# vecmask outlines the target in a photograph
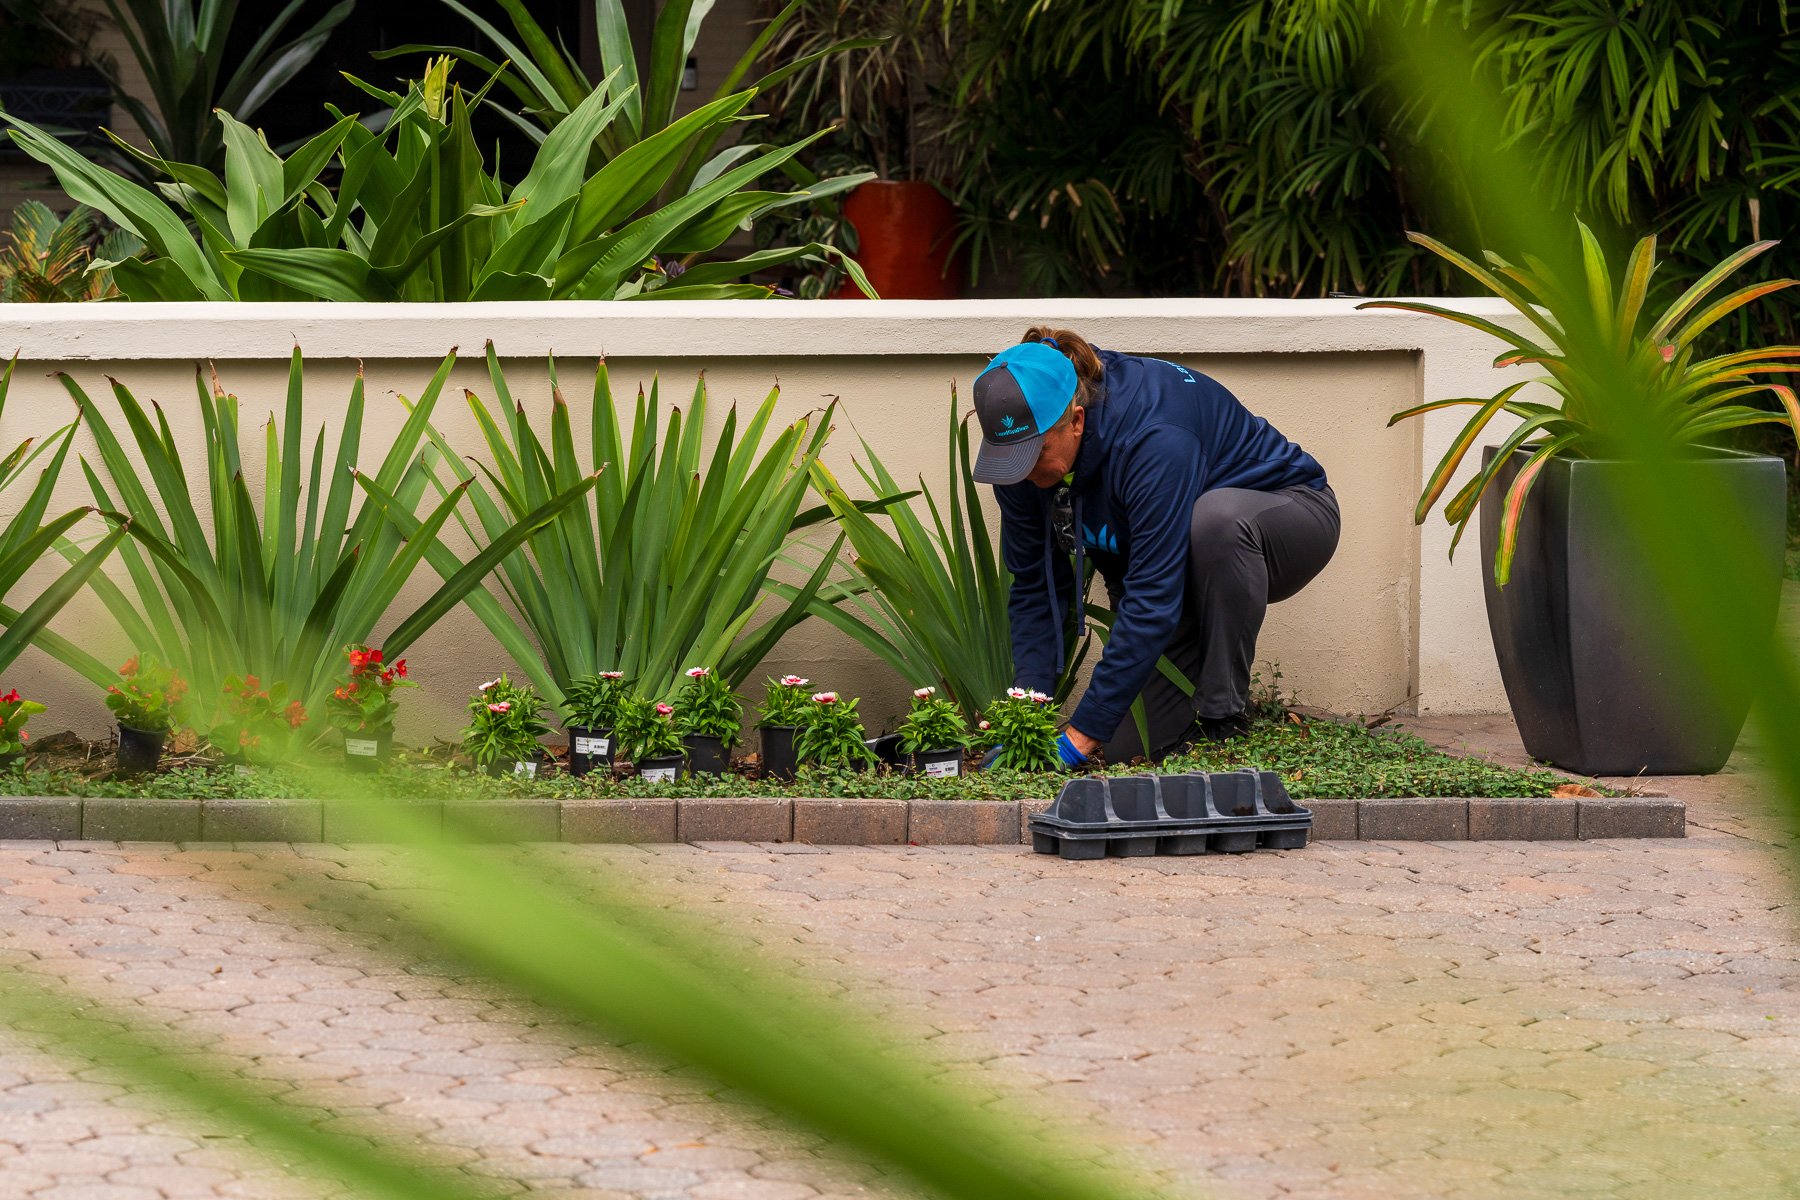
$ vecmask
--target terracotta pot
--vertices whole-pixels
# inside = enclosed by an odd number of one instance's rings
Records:
[[[953,204],[933,185],[925,182],[872,180],[855,188],[844,202],[844,214],[857,231],[860,247],[855,256],[882,299],[954,299],[961,295],[965,273],[961,254],[951,254],[956,235],[957,212]],[[848,277],[833,294],[833,298],[863,298],[863,294]]]

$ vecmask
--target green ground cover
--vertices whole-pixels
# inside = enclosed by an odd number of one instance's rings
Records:
[[[1054,797],[1067,775],[996,770],[955,779],[917,779],[885,769],[870,771],[804,769],[796,781],[759,780],[747,775],[699,777],[672,784],[593,776],[577,779],[553,769],[536,780],[493,778],[424,757],[402,755],[378,777],[353,776],[325,768],[293,766],[249,770],[188,763],[130,780],[67,766],[37,766],[0,777],[0,795],[114,796],[154,798],[340,798],[378,793],[437,799],[782,796],[961,800],[978,801]],[[1449,754],[1404,731],[1295,716],[1257,721],[1246,738],[1165,760],[1162,772],[1268,769],[1279,773],[1293,798],[1547,796],[1570,778],[1547,770],[1519,770],[1482,759]],[[1108,773],[1132,773],[1133,767],[1109,767]]]

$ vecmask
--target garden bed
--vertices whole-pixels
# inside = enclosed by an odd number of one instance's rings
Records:
[[[1030,814],[1045,809],[1066,775],[994,771],[953,779],[924,779],[887,771],[803,771],[796,781],[757,780],[754,759],[739,761],[734,775],[655,784],[625,776],[574,778],[554,770],[534,779],[494,778],[423,756],[405,755],[378,777],[292,767],[249,771],[188,761],[136,779],[113,779],[103,748],[60,737],[47,740],[26,769],[0,778],[0,839],[193,842],[390,840],[371,810],[390,797],[429,833],[466,840],[601,842],[743,841],[830,844],[1018,844]],[[1314,839],[1447,840],[1494,838],[1534,840],[1682,835],[1686,809],[1675,799],[1605,795],[1546,770],[1521,770],[1441,751],[1404,732],[1292,716],[1258,723],[1247,738],[1163,763],[1162,772],[1256,768],[1276,771],[1314,815]]]

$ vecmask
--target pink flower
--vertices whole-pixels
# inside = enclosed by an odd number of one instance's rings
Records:
[[[655,706],[655,710],[659,716],[666,717],[672,715],[674,710],[671,705],[664,703],[659,703]]]
[[[1664,344],[1660,348],[1660,353],[1664,363],[1672,361],[1675,353],[1675,349],[1673,345]]]
[[[811,698],[815,702],[822,704],[832,704],[838,702],[839,698],[838,693],[831,691],[823,691],[825,692],[814,693]]]
[[[988,731],[991,727],[990,722],[986,720],[981,720],[978,727],[981,731]]]
[[[479,685],[479,690],[484,692],[490,690],[500,682],[500,678],[495,678]]]
[[[486,705],[489,712],[503,714],[509,712],[511,707],[511,702],[499,702]]]
[[[934,695],[937,690],[935,687],[927,686],[913,690],[913,696],[918,699],[924,700]]]
[[[1034,702],[1041,704],[1050,702],[1054,697],[1039,691],[1033,690],[1029,694],[1029,698]]]
[[[783,677],[780,682],[783,686],[790,687],[803,687],[809,684],[811,680],[792,674]]]
[[[602,671],[598,673],[599,678],[610,680],[618,680],[623,678],[624,673],[620,671]]]
[[[1007,688],[1007,696],[1012,699],[1026,699],[1030,694],[1026,689],[1015,687]]]
[[[710,668],[704,667],[693,667],[686,670],[685,674],[689,678],[701,678],[710,675]]]

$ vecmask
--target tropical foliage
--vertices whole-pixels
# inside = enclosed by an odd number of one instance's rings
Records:
[[[182,446],[158,407],[149,412],[122,383],[111,386],[131,449],[106,413],[70,375],[61,376],[98,451],[98,461],[81,466],[98,507],[128,514],[130,538],[119,547],[123,578],[90,572],[89,582],[129,644],[177,670],[191,684],[196,727],[216,721],[227,678],[253,676],[282,683],[307,709],[316,709],[330,689],[345,645],[366,643],[397,597],[462,498],[457,487],[421,519],[413,515],[430,485],[426,425],[455,360],[446,356],[372,475],[360,470],[365,385],[359,369],[343,411],[342,433],[328,460],[324,429],[305,447],[304,366],[296,346],[281,420],[271,417],[261,437],[262,504],[251,493],[241,442],[238,399],[196,370],[196,402],[204,433],[201,444]],[[466,565],[451,559],[444,584],[391,628],[382,645],[395,656],[480,584],[480,579],[550,518],[584,495],[594,482],[589,476],[545,497]],[[45,630],[37,635],[44,648],[102,687],[114,682],[115,673],[82,644]],[[78,547],[62,536],[56,545],[72,561],[84,561]],[[386,513],[406,515],[404,531]]]
[[[458,514],[473,541],[491,546],[513,537],[521,518],[601,468],[592,498],[533,530],[516,552],[506,554],[495,577],[512,613],[485,591],[470,593],[469,605],[543,691],[560,703],[571,680],[603,670],[622,670],[646,696],[668,697],[690,663],[709,663],[732,687],[740,686],[784,633],[805,616],[832,564],[821,563],[808,583],[765,612],[771,571],[791,534],[829,519],[824,509],[801,511],[812,470],[829,434],[831,407],[777,430],[765,446],[779,394],[773,389],[741,425],[733,406],[707,453],[710,400],[702,377],[686,410],[665,406],[656,380],[628,409],[616,400],[605,361],[597,366],[589,411],[591,446],[583,454],[552,362],[547,436],[541,433],[510,389],[491,342],[486,358],[496,406],[467,393],[489,454],[478,475],[438,432],[429,433],[440,453],[434,477],[447,502],[466,489],[474,519]],[[447,575],[457,566],[449,552],[438,546],[425,557]]]
[[[39,302],[67,302],[108,299],[119,295],[108,268],[91,264],[124,258],[142,249],[142,243],[127,231],[115,229],[101,233],[94,211],[78,204],[67,216],[60,217],[40,200],[24,200],[13,210],[12,225],[0,241],[0,303]]]
[[[352,12],[356,0],[340,0],[309,23],[295,23],[308,0],[289,0],[278,8],[256,8],[260,29],[248,50],[226,52],[240,11],[238,4],[199,0],[101,0],[114,25],[121,33],[150,97],[135,81],[128,85],[116,62],[108,56],[83,53],[83,58],[102,73],[112,91],[113,103],[123,108],[143,131],[153,152],[147,157],[114,139],[121,153],[110,156],[120,169],[146,182],[154,176],[154,159],[216,168],[227,151],[214,112],[224,112],[247,122],[321,51],[332,31]],[[73,49],[86,52],[90,38],[79,6],[37,6],[36,20],[55,30]],[[7,0],[8,8],[22,0]]]
[[[0,112],[21,149],[52,168],[65,191],[144,240],[149,256],[111,263],[120,292],[133,300],[463,300],[767,297],[770,287],[737,281],[771,264],[837,255],[821,243],[759,252],[739,260],[694,264],[758,214],[809,199],[806,189],[777,193],[745,188],[795,155],[805,143],[771,149],[700,175],[663,205],[649,206],[680,169],[683,149],[694,135],[738,121],[751,95],[728,96],[687,115],[594,171],[587,170],[587,149],[625,110],[627,99],[596,88],[544,140],[528,169],[514,184],[488,165],[472,130],[469,111],[496,82],[491,78],[472,97],[448,80],[450,61],[441,58],[402,94],[351,79],[390,112],[377,130],[332,107],[333,124],[283,158],[257,132],[222,110],[216,115],[227,150],[222,174],[187,160],[143,158],[170,178],[153,191],[76,153],[42,130]]]
[[[1655,237],[1639,241],[1617,276],[1592,231],[1580,224],[1583,276],[1578,289],[1534,261],[1521,268],[1490,252],[1485,266],[1422,234],[1409,236],[1515,307],[1522,319],[1516,330],[1491,320],[1420,301],[1376,301],[1361,306],[1430,314],[1481,330],[1506,344],[1495,365],[1531,364],[1545,369],[1543,376],[1511,383],[1491,398],[1458,398],[1432,402],[1397,413],[1389,423],[1461,405],[1477,408],[1433,471],[1414,511],[1421,524],[1489,423],[1503,412],[1518,419],[1491,460],[1445,504],[1445,516],[1455,527],[1451,553],[1515,449],[1526,448],[1530,453],[1507,490],[1493,570],[1496,583],[1504,586],[1510,576],[1523,504],[1551,456],[1600,458],[1635,457],[1629,447],[1646,440],[1680,446],[1706,442],[1744,426],[1782,422],[1800,434],[1800,403],[1791,387],[1758,377],[1795,371],[1800,346],[1776,346],[1713,354],[1705,352],[1707,330],[1756,300],[1800,282],[1791,278],[1749,284],[1708,304],[1706,299],[1730,276],[1776,244],[1757,242],[1726,257],[1661,310],[1646,306],[1658,265]],[[1763,393],[1779,398],[1778,413],[1734,402]],[[1624,387],[1635,400],[1629,411],[1609,405],[1604,399]],[[1607,341],[1607,356],[1582,343],[1596,336]],[[1526,389],[1535,383],[1548,390],[1552,403],[1545,403]]]

